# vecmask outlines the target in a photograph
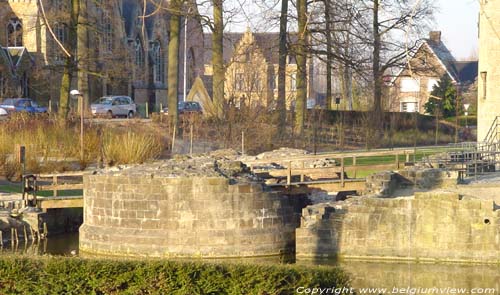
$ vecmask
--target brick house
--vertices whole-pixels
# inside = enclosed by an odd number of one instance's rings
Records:
[[[390,84],[390,88],[388,92],[390,96],[388,110],[396,112],[414,112],[425,113],[424,106],[427,102],[434,85],[436,85],[443,75],[448,75],[452,83],[460,87],[461,93],[466,93],[470,91],[477,78],[477,61],[457,61],[442,41],[440,31],[434,31],[429,33],[429,38],[424,40],[409,61],[407,65],[394,76]]]
[[[279,33],[256,33],[249,30],[243,33],[224,33],[224,62],[226,67],[225,82],[225,97],[228,102],[239,107],[243,104],[252,106],[273,107],[278,95],[278,70],[279,48]],[[296,95],[296,88],[297,66],[295,57],[291,51],[287,57],[286,74],[286,105],[288,109],[294,106]],[[212,74],[212,34],[204,33],[204,47],[205,81],[211,80]],[[308,77],[307,82],[308,99],[313,97],[312,77],[313,63],[308,59],[307,64]],[[290,33],[288,42],[292,44],[297,40],[294,35]]]

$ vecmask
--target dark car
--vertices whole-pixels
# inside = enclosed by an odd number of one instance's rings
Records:
[[[27,98],[9,98],[4,100],[0,106],[0,107],[8,112],[17,112],[40,113],[46,113],[48,108],[44,107],[40,107],[36,102],[31,99]]]
[[[178,104],[178,113],[181,114],[202,114],[202,108],[199,102],[191,101],[180,101]],[[166,107],[161,110],[162,113],[168,115],[168,107]]]

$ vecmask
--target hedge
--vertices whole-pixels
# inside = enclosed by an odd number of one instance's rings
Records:
[[[212,294],[216,295],[233,294],[296,294],[297,287],[316,288],[336,288],[349,287],[349,279],[341,269],[334,267],[315,267],[276,265],[255,265],[231,263],[221,264],[205,262],[194,262],[158,260],[100,260],[60,257],[20,257],[0,256],[0,294],[142,294]]]

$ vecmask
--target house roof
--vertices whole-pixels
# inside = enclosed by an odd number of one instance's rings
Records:
[[[279,54],[279,32],[258,32],[256,33],[252,32],[256,44],[262,51],[267,62],[274,64],[278,64]],[[229,63],[234,53],[234,51],[245,33],[238,33],[231,32],[227,33],[224,33],[223,46],[223,58],[225,63]],[[204,64],[211,64],[212,54],[212,33],[204,33]],[[288,34],[288,43],[296,43],[297,39],[297,34]]]
[[[478,61],[457,61],[445,45],[440,39],[435,39],[429,38],[424,40],[415,52],[412,58],[421,50],[423,46],[426,46],[439,62],[442,67],[453,81],[463,84],[468,84],[473,83],[477,76],[478,72]],[[392,82],[394,82],[396,78],[400,76],[407,67],[406,67],[399,70],[397,74],[393,77]]]
[[[478,75],[478,61],[456,61],[454,64],[455,69],[459,79],[460,83],[465,84],[473,84],[476,79]]]

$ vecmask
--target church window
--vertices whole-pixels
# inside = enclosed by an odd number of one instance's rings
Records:
[[[21,20],[18,18],[11,18],[8,23],[7,26],[7,38],[8,36],[7,45],[10,47],[23,46],[23,29]]]

